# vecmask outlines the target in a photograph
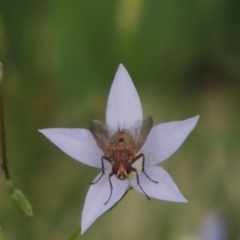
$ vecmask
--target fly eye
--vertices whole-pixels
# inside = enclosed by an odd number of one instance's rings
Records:
[[[119,166],[121,164],[117,163],[114,163],[112,166],[112,172],[118,176]]]
[[[128,175],[132,170],[132,167],[130,163],[125,163],[125,170]]]

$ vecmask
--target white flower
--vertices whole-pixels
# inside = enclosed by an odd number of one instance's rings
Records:
[[[85,164],[102,169],[102,161],[104,165],[104,175],[101,171],[93,181],[90,187],[86,197],[82,214],[81,229],[82,235],[96,219],[118,202],[128,189],[131,186],[142,194],[144,190],[146,196],[162,200],[181,202],[188,202],[180,192],[170,176],[164,169],[155,165],[170,157],[180,146],[189,134],[194,128],[200,116],[198,116],[186,120],[160,124],[153,127],[148,135],[145,143],[136,155],[141,154],[145,155],[144,172],[140,171],[138,175],[139,177],[139,185],[136,176],[132,178],[120,179],[114,174],[110,179],[109,175],[112,171],[112,164],[105,160],[101,161],[102,157],[105,155],[98,145],[90,130],[86,129],[70,129],[56,128],[39,130],[45,136],[64,152],[73,158]],[[119,67],[112,85],[108,99],[106,117],[106,122],[108,127],[117,131],[132,128],[138,121],[143,119],[142,106],[138,94],[128,73],[122,64]],[[111,191],[109,179],[112,185],[112,193]]]
[[[199,238],[201,240],[226,240],[227,238],[227,223],[225,217],[219,212],[215,212],[211,213],[207,216],[205,218],[200,229]]]

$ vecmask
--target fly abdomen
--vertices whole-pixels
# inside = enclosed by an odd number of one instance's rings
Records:
[[[119,142],[124,142],[124,138],[119,138]]]

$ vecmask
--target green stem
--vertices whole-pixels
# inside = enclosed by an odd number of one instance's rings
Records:
[[[5,240],[4,234],[2,228],[0,224],[0,240]]]
[[[2,159],[1,168],[3,169],[6,179],[8,180],[10,179],[10,175],[7,164],[6,149],[6,145],[5,130],[4,117],[3,100],[3,66],[1,62],[0,63],[0,133],[1,143],[2,155]]]
[[[78,226],[72,231],[71,235],[66,239],[69,240],[73,240],[79,235],[81,231],[81,227],[79,226]]]

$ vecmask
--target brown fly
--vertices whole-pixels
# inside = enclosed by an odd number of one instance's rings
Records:
[[[135,125],[127,129],[118,129],[117,131],[113,131],[108,125],[97,120],[93,120],[91,125],[90,130],[94,137],[99,147],[105,154],[101,159],[102,169],[102,173],[100,177],[94,182],[92,184],[96,183],[101,179],[104,174],[104,159],[112,164],[112,170],[109,176],[109,183],[111,189],[109,199],[105,202],[105,206],[108,203],[111,197],[113,188],[111,180],[112,175],[116,175],[120,180],[124,180],[131,172],[136,172],[137,183],[141,189],[148,199],[150,199],[149,197],[143,189],[140,184],[137,169],[131,165],[142,157],[142,171],[146,176],[150,180],[156,183],[159,183],[151,179],[144,171],[145,157],[143,153],[137,154],[145,142],[148,136],[153,125],[153,120],[151,116],[137,122]]]

